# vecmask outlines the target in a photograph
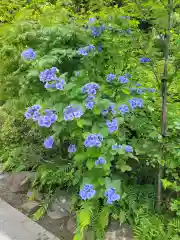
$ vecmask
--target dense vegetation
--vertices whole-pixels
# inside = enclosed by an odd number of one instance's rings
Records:
[[[178,1],[167,0],[157,1],[88,1],[52,1],[34,0],[32,1],[4,1],[1,14],[0,37],[1,50],[0,87],[0,159],[8,171],[37,170],[37,178],[33,186],[50,194],[59,186],[64,189],[71,188],[73,192],[72,206],[77,215],[77,229],[74,239],[82,239],[85,229],[93,227],[94,239],[103,239],[105,229],[110,219],[114,219],[132,224],[135,238],[141,240],[180,239],[180,233],[180,175],[180,152],[179,143],[180,127],[179,72],[180,59],[179,46],[180,15]]]

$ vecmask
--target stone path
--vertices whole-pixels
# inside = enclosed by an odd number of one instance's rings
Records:
[[[0,234],[5,234],[4,239],[9,238],[7,237],[11,238],[8,240],[59,240],[59,238],[58,238],[49,232],[47,231],[42,227],[28,218],[20,212],[5,202],[1,199],[0,200]],[[3,240],[3,236],[1,239]]]

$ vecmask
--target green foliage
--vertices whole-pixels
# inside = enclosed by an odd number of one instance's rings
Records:
[[[135,219],[136,226],[134,230],[134,233],[135,239],[139,240],[143,240],[143,239],[148,240],[152,240],[152,239],[156,240],[166,239],[164,240],[178,239],[179,237],[179,229],[180,219],[176,218],[172,220],[166,221],[168,220],[163,217],[165,216],[153,215],[145,213],[143,209],[140,209]]]

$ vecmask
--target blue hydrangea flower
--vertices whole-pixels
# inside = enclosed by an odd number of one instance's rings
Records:
[[[64,89],[65,81],[64,79],[58,79],[56,82],[56,89],[59,90],[63,90]]]
[[[98,52],[102,52],[102,44],[100,42],[97,47],[98,51]]]
[[[34,60],[36,58],[36,54],[32,48],[28,48],[30,49],[24,50],[21,54],[21,56],[26,60]]]
[[[107,110],[109,109],[105,109],[100,113],[104,116],[107,115],[109,111]]]
[[[64,120],[66,121],[70,121],[77,118],[77,119],[81,117],[83,115],[83,111],[81,106],[70,105],[68,106],[64,109]]]
[[[103,140],[103,136],[100,134],[89,134],[86,138],[84,142],[85,147],[101,147],[102,142]]]
[[[71,153],[77,152],[76,151],[76,145],[75,144],[71,144],[68,148],[68,152]]]
[[[52,69],[47,69],[41,72],[40,75],[40,81],[43,82],[43,83],[52,81],[57,80],[56,74],[57,70],[57,68],[55,67],[50,68]]]
[[[94,100],[95,98],[95,96],[93,95],[89,95],[86,100],[86,104],[85,104],[87,109],[92,110],[95,104],[96,104]]]
[[[125,151],[130,153],[133,152],[133,148],[129,145],[126,145],[124,148]]]
[[[115,106],[117,106],[113,103],[111,103],[108,108],[103,110],[101,113],[103,116],[107,115],[110,111],[114,116],[116,113]]]
[[[141,57],[143,58],[140,58],[140,62],[143,63],[151,62],[150,61],[150,59],[145,57]]]
[[[111,120],[113,121],[107,120],[106,122],[106,126],[107,126],[110,133],[114,133],[113,132],[118,130],[118,120],[116,119]]]
[[[47,82],[46,82],[44,86],[46,89],[51,89],[56,88],[56,83],[55,82],[51,84]]]
[[[115,106],[117,106],[113,103],[111,103],[108,109],[108,111],[110,111],[114,116],[116,113]]]
[[[143,94],[144,90],[143,88],[138,88],[137,91],[138,94]]]
[[[91,44],[86,47],[88,50],[88,52],[93,51],[95,48],[95,46]]]
[[[90,45],[85,47],[81,48],[78,49],[78,53],[79,55],[88,56],[88,53],[94,50],[95,48],[95,46],[91,44]]]
[[[136,87],[137,85],[138,87],[142,85],[140,83],[136,83]]]
[[[39,109],[40,111],[41,107],[40,105],[35,105],[33,106],[28,108],[24,115],[26,119],[34,119],[32,120],[37,121],[40,115]]]
[[[137,89],[135,88],[130,88],[131,93],[135,93]]]
[[[128,83],[129,79],[125,76],[122,76],[118,77],[118,79],[120,82],[121,83]]]
[[[126,105],[124,104],[122,105],[118,108],[122,114],[129,112],[129,107]]]
[[[143,100],[139,98],[134,98],[130,100],[129,101],[130,105],[132,109],[134,109],[138,107],[141,108],[143,107]]]
[[[33,121],[36,121],[34,122],[38,121],[38,120],[40,116],[40,112],[39,111],[35,111],[32,116]]]
[[[150,92],[154,93],[156,90],[153,88],[148,88],[148,90],[147,88],[148,92]]]
[[[79,194],[82,200],[87,200],[93,198],[93,197],[96,193],[96,191],[94,189],[93,185],[89,184],[85,184],[83,188],[83,189],[80,190]]]
[[[51,149],[53,145],[54,141],[54,138],[51,136],[50,136],[44,140],[44,147],[48,149]]]
[[[95,95],[98,89],[100,88],[98,84],[96,83],[91,82],[93,83],[88,83],[83,86],[82,89],[82,93],[87,93],[93,95]]]
[[[97,18],[93,17],[89,19],[89,23],[93,23],[97,20],[95,19]]]
[[[79,55],[88,56],[88,52],[83,48],[79,48],[78,51],[78,53]]]
[[[116,75],[111,73],[109,74],[108,74],[106,78],[107,82],[109,82],[113,81],[116,77]]]
[[[95,165],[98,165],[96,166],[106,164],[106,160],[102,157],[100,157],[95,161]]]
[[[101,34],[101,29],[99,27],[93,26],[95,27],[90,27],[92,36],[97,37],[99,37]]]
[[[55,111],[47,109],[45,111],[45,115],[41,115],[38,120],[38,122],[39,126],[49,128],[57,119],[57,114],[56,116]]]
[[[118,149],[122,149],[122,145],[116,143],[115,145],[112,145],[112,150]]]
[[[105,192],[104,196],[107,197],[107,203],[109,204],[113,204],[113,202],[118,201],[120,200],[120,196],[121,195],[117,194],[116,195],[115,188],[110,188]]]

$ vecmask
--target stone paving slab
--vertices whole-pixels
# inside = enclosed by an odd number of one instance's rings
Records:
[[[7,236],[12,240],[61,240],[55,236],[33,221],[11,206],[5,202],[0,198],[0,233],[1,233]]]

